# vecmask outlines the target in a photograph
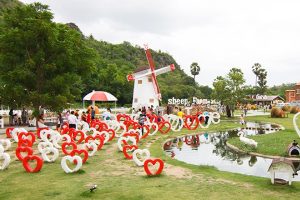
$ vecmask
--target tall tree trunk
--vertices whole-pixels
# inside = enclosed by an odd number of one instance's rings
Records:
[[[227,117],[230,117],[228,118],[232,117],[231,112],[231,110],[229,106],[227,104],[226,106],[226,111]]]

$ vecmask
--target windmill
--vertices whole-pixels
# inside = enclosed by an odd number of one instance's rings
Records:
[[[164,67],[155,70],[155,65],[150,52],[150,50],[145,44],[145,51],[147,59],[149,66],[137,68],[134,72],[135,73],[127,75],[127,80],[130,81],[134,81],[134,85],[133,98],[132,107],[136,109],[145,106],[147,107],[152,105],[155,109],[159,105],[159,101],[161,101],[161,94],[157,80],[156,76],[171,71],[175,70],[175,66],[174,64]]]

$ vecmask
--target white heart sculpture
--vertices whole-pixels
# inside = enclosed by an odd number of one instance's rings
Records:
[[[134,151],[133,154],[133,160],[136,164],[138,166],[143,166],[145,161],[146,160],[150,158],[150,153],[148,149],[138,149]],[[139,154],[142,159],[142,162],[138,157]]]
[[[42,153],[44,149],[49,147],[52,148],[53,148],[53,144],[50,142],[40,142],[38,145],[38,150],[41,154]]]
[[[82,128],[81,129],[82,132],[85,133],[89,131],[90,131],[89,124],[88,123],[84,121],[80,121],[80,123],[78,124],[80,124]]]
[[[2,164],[1,166],[0,164],[0,170],[4,170],[5,169],[9,166],[11,158],[10,160],[10,157],[8,153],[3,153],[1,154],[0,155],[0,160],[4,159],[2,160],[4,160]]]
[[[23,128],[14,128],[11,132],[11,134],[15,142],[18,142],[19,141],[18,136],[19,133],[24,132],[28,132]]]
[[[57,134],[53,136],[52,139],[52,143],[54,147],[60,149],[61,147],[58,143],[62,141],[62,136],[59,134]]]
[[[120,128],[120,123],[116,120],[109,120],[105,122],[108,126],[109,128],[115,130],[113,131],[118,132]]]
[[[175,132],[181,131],[181,128],[182,130],[184,124],[183,119],[175,115],[171,114],[167,116],[168,118],[168,120],[171,125],[171,130]]]
[[[4,153],[4,148],[2,144],[0,144],[0,155]]]
[[[56,134],[53,130],[49,130],[43,129],[45,130],[41,130],[40,133],[41,140],[43,140],[45,142],[51,142],[53,139],[54,135],[56,135]],[[51,139],[48,139],[48,137],[49,135],[50,136],[49,138]]]
[[[4,150],[8,150],[11,146],[11,143],[9,139],[0,139],[0,143],[4,148]]]
[[[296,131],[299,137],[300,137],[300,131],[297,125],[297,119],[300,114],[300,112],[298,112],[295,116],[294,114],[293,122],[294,128]]]
[[[151,126],[150,131],[152,127],[153,130],[153,125],[155,127],[154,131],[149,133],[148,135],[152,136],[156,134],[158,132],[158,128],[159,128],[157,123],[151,123],[153,124],[149,124],[149,126],[150,128]]]
[[[120,151],[123,151],[123,147],[122,144],[123,146],[122,142],[123,144],[122,140],[125,140],[126,142],[130,141],[134,144],[132,145],[136,145],[136,139],[132,137],[120,137],[118,140],[117,144]]]
[[[94,150],[90,151],[86,150],[88,151],[88,155],[90,156],[94,156],[94,155],[97,151],[98,146],[97,145],[95,142],[90,141],[89,143],[85,143],[83,144],[84,150],[86,148],[90,149],[91,148]]]
[[[67,155],[69,156],[64,156],[61,161],[61,166],[63,170],[67,173],[73,173],[78,171],[82,166],[82,159],[81,157],[76,155],[75,156],[71,156]],[[72,163],[74,163],[75,159],[77,161],[76,163],[76,167],[74,169],[70,169],[68,165],[67,164],[67,160],[71,162]]]
[[[214,112],[210,113],[210,117],[212,120],[210,121],[214,124],[219,124],[220,122],[220,114],[217,112]]]
[[[129,129],[128,131],[124,133],[124,134],[127,133],[138,133],[139,137],[140,140],[142,136],[143,136],[142,131],[141,129]],[[123,137],[123,134],[122,135],[121,137]]]
[[[59,153],[58,149],[57,149],[53,147],[47,147],[43,149],[41,153],[42,157],[45,162],[56,162],[54,161],[58,158],[59,154]],[[49,154],[51,154],[49,153],[53,153],[53,155],[50,159],[48,155]]]
[[[126,133],[126,127],[123,123],[119,123],[120,127],[118,131],[115,132],[115,137],[118,138],[122,136],[122,135]]]

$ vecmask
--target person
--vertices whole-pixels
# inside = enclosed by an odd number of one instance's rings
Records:
[[[78,120],[79,118],[79,110],[77,109],[74,113],[74,114]]]
[[[9,114],[9,123],[11,127],[13,125],[13,121],[14,117],[13,109],[10,109]]]
[[[179,126],[181,126],[181,122],[183,119],[184,113],[183,113],[181,108],[179,108],[179,110],[177,114],[178,117],[182,119],[180,120],[179,121]]]
[[[26,110],[25,109],[24,107],[21,114],[22,124],[24,125],[28,124],[27,123],[28,114]]]
[[[93,107],[91,107],[91,120],[93,121],[95,118],[95,111]]]
[[[77,118],[74,114],[74,111],[71,111],[70,115],[68,117],[69,128],[73,128],[76,129],[77,122]]]
[[[148,115],[152,115],[152,112],[150,107],[148,107],[146,113]]]
[[[110,108],[106,108],[108,109],[102,114],[104,115],[102,115],[104,120],[110,120],[111,118],[111,112]]]
[[[45,125],[44,118],[44,114],[40,114],[38,117],[38,120],[36,122],[36,127],[39,128],[44,128],[48,126]]]
[[[247,114],[248,109],[246,105],[244,108],[244,116],[248,115]]]
[[[62,114],[60,113],[58,113],[57,120],[57,130],[60,131],[63,125],[63,121]]]
[[[81,120],[85,122],[87,122],[87,117],[85,112],[83,111],[81,116]]]
[[[242,114],[241,113],[240,119],[240,123],[241,125],[245,125],[244,115]]]
[[[143,112],[143,110],[138,119],[138,121],[139,125],[141,126],[145,125],[144,124],[146,120],[146,112]],[[143,136],[144,132],[143,127],[141,127],[142,134]]]

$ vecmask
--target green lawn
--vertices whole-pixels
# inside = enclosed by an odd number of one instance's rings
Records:
[[[116,140],[107,145],[93,157],[89,158],[88,163],[84,165],[80,173],[72,174],[65,174],[61,168],[60,163],[60,159],[51,164],[44,164],[41,172],[34,174],[29,174],[25,172],[20,162],[14,160],[7,170],[0,172],[0,199],[114,199],[292,199],[300,196],[300,183],[294,181],[292,186],[275,186],[271,184],[269,179],[218,171],[212,167],[198,166],[183,163],[166,156],[162,150],[162,145],[165,140],[179,135],[192,134],[193,132],[185,130],[179,133],[171,133],[167,135],[158,134],[139,143],[140,148],[150,147],[151,155],[162,158],[166,165],[162,176],[150,178],[145,176],[143,168],[134,166],[133,161],[125,160],[123,154],[117,151]],[[248,120],[255,121],[259,120],[275,122],[285,126],[288,130],[277,134],[284,135],[294,135],[290,137],[297,137],[292,131],[292,127],[289,122],[292,116],[288,119],[271,119],[264,117],[249,118]],[[221,124],[211,126],[208,131],[214,131],[230,129],[239,125],[233,121],[222,121]],[[259,141],[259,152],[281,153],[280,148],[284,148],[284,144],[275,142],[273,151]],[[98,188],[95,192],[91,193],[87,190],[91,184],[97,184]],[[288,144],[291,138],[286,138],[284,142]],[[238,146],[239,141],[229,141]],[[204,130],[198,129],[196,133],[202,132]],[[266,135],[258,137],[271,137]]]

